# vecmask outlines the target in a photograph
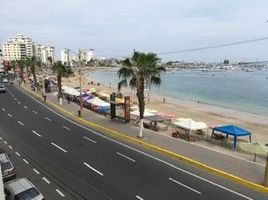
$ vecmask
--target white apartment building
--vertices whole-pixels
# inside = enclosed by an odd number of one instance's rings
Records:
[[[4,60],[10,61],[14,60],[25,59],[28,57],[32,57],[34,56],[37,58],[41,59],[42,62],[47,63],[47,57],[51,57],[54,62],[55,56],[55,48],[50,46],[51,45],[42,45],[36,42],[32,41],[32,39],[22,34],[17,34],[14,38],[9,38],[7,42],[3,43],[2,48],[3,46],[3,54]]]
[[[49,46],[51,45],[46,44],[46,45],[41,46],[41,60],[43,63],[47,63],[47,65],[49,61],[48,60],[49,56],[50,57],[52,58],[52,62],[55,62],[55,47]]]
[[[7,42],[2,44],[3,49],[4,59],[9,61],[13,60],[17,60],[22,58],[31,57],[33,56],[33,44],[32,39],[28,37],[21,34],[17,34],[15,37],[11,38],[9,38]]]
[[[70,63],[70,50],[69,49],[65,49],[61,51],[61,61],[64,65],[65,62],[68,66]]]

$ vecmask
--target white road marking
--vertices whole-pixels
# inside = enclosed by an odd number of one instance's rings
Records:
[[[116,154],[129,160],[133,162],[137,162],[135,160],[125,155],[120,153],[121,152],[116,152]]]
[[[35,114],[39,114],[34,110],[31,111]]]
[[[187,171],[172,164],[160,159],[156,157],[139,150],[131,147],[127,145],[99,133],[93,130],[75,122],[60,114],[55,111],[47,106],[41,103],[30,95],[23,92],[22,89],[18,89],[22,92],[28,96],[40,105],[41,105],[49,110],[55,114],[68,121],[73,124],[77,125],[77,126],[86,130],[93,133],[98,136],[106,139],[120,145],[132,150],[143,155],[160,162],[166,165],[179,171],[181,171],[196,178],[204,181],[205,182],[232,193],[249,200],[253,200],[253,198],[251,198],[221,185],[197,175]]]
[[[65,195],[58,189],[55,190],[60,196],[65,197]]]
[[[19,104],[21,104],[19,100],[18,103]]]
[[[46,117],[43,118],[47,119],[45,120],[52,121],[50,118]]]
[[[83,136],[83,138],[91,142],[95,143],[97,142],[85,136]]]
[[[16,101],[17,101],[17,98],[13,99]]]
[[[8,113],[8,115],[11,119],[12,117],[12,115]]]
[[[21,155],[17,152],[15,152],[17,156],[19,156]]]
[[[42,177],[42,181],[43,180],[48,184],[50,184],[50,182],[46,177]]]
[[[61,147],[56,144],[52,142],[51,144],[65,153],[67,153],[67,151]]]
[[[6,143],[8,142],[4,141],[5,144],[8,144]]]
[[[3,140],[2,136],[1,138],[0,136],[0,140]]]
[[[173,182],[186,188],[200,195],[202,194],[202,193],[186,185],[181,183],[178,181],[171,178],[168,179]]]
[[[141,197],[137,195],[136,194],[136,198],[140,200],[144,200],[145,199]]]
[[[2,108],[2,111],[5,112],[5,110],[6,109]]]
[[[12,149],[14,148],[10,145],[7,146],[11,149]]]
[[[24,126],[24,124],[22,122],[18,121],[17,121],[20,125]]]
[[[25,159],[22,160],[27,164],[29,164],[29,162]]]
[[[40,173],[37,169],[33,168],[33,171],[37,174],[39,175]]]
[[[90,166],[90,165],[85,162],[84,163],[85,167],[86,166],[98,174],[102,176],[103,176],[103,173],[102,173],[94,168]]]
[[[41,135],[34,130],[32,130],[33,133],[39,137],[43,136]]]
[[[71,131],[71,129],[63,125],[62,127],[67,130],[70,131]]]
[[[26,106],[23,107],[26,109],[28,109],[28,107]]]

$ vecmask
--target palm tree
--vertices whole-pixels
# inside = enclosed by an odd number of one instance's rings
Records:
[[[20,76],[21,82],[24,82],[24,76],[23,72],[24,74],[24,69],[26,65],[26,61],[23,59],[19,59],[21,60],[17,60],[16,62],[20,69]]]
[[[118,84],[118,89],[121,89],[122,86],[127,86],[128,84],[127,80],[129,79],[129,84],[132,88],[132,89],[136,88],[136,94],[138,99],[139,115],[140,121],[140,125],[139,138],[143,137],[142,131],[143,129],[143,121],[145,106],[144,96],[145,82],[148,81],[154,85],[161,85],[161,72],[165,71],[165,68],[156,64],[160,61],[156,54],[152,53],[145,53],[134,51],[132,58],[128,58],[123,61],[123,66],[117,71],[118,75],[121,80]]]
[[[41,68],[41,63],[40,59],[37,58],[33,56],[34,57],[32,57],[28,59],[28,63],[30,66],[30,70],[33,76],[34,81],[35,89],[37,88],[37,81],[36,72],[37,68]]]
[[[61,61],[58,61],[53,64],[52,69],[53,73],[55,73],[57,77],[58,89],[59,104],[62,105],[62,78],[64,77],[68,77],[73,73],[70,67],[65,65],[64,63],[63,65]]]

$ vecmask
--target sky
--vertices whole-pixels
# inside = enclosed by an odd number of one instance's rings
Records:
[[[268,40],[228,47],[184,53],[168,54],[160,54],[164,52],[177,51],[209,46],[264,37],[268,37],[268,0],[262,0],[139,0],[26,0],[0,0],[0,42],[4,42],[9,38],[21,33],[31,37],[34,41],[44,44],[49,44],[56,47],[56,52],[59,58],[60,50],[67,48],[77,52],[78,48],[85,49],[95,49],[94,55],[105,57],[131,56],[134,49],[138,51],[160,53],[157,55],[165,61],[170,60],[219,62],[228,59],[232,61],[259,61],[268,60]]]

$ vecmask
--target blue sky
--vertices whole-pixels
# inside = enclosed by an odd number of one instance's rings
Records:
[[[2,0],[0,16],[0,38],[2,42],[17,33],[23,33],[31,37],[38,42],[51,44],[55,46],[58,54],[61,49],[68,48],[75,50],[79,48],[85,49],[96,48],[95,54],[104,56],[131,55],[134,49],[147,52],[161,52],[181,50],[264,37],[268,36],[268,0],[262,0],[141,0],[55,0],[18,0],[6,1]],[[159,55],[164,60],[207,61],[221,61],[226,58],[233,61],[268,60],[268,40],[232,47],[179,54]]]

